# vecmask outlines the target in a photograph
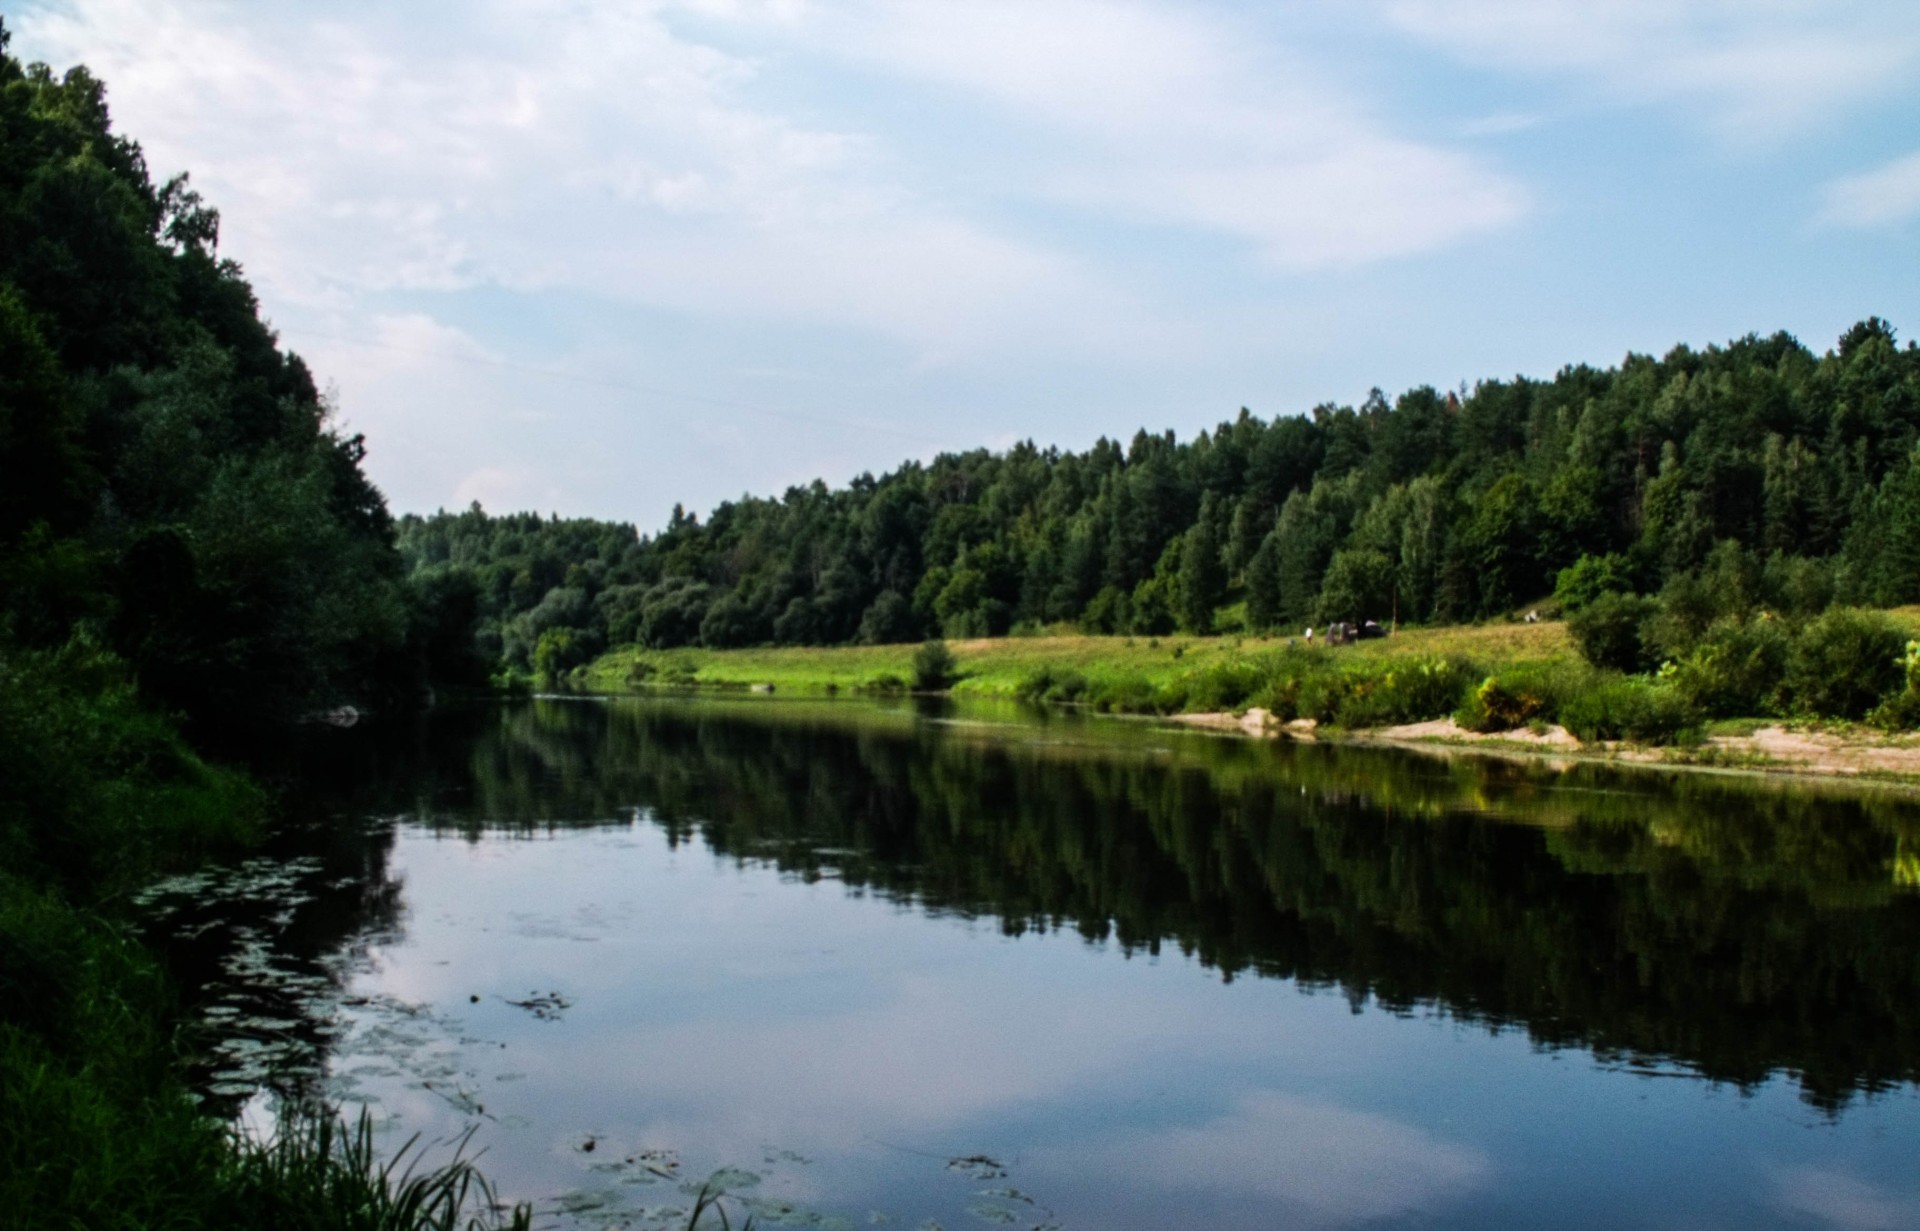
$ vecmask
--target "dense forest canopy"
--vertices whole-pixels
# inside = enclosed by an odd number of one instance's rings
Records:
[[[138,144],[111,131],[103,84],[82,67],[60,75],[5,55],[7,32],[0,26],[0,637],[23,652],[60,646],[77,634],[127,663],[147,698],[197,720],[230,720],[405,693],[417,687],[429,655],[420,632],[436,618],[408,588],[384,500],[362,473],[363,440],[338,432],[305,364],[279,346],[237,264],[218,255],[219,217],[181,175],[156,184]]]
[[[1438,623],[1483,618],[1544,599],[1577,563],[1573,585],[1653,592],[1714,562],[1749,577],[1778,605],[1814,611],[1834,600],[1885,605],[1920,600],[1920,352],[1879,318],[1867,318],[1820,356],[1785,333],[1626,359],[1616,368],[1566,367],[1551,379],[1490,380],[1452,394],[1426,387],[1265,422],[1246,411],[1187,442],[1144,431],[1076,453],[1024,443],[1007,451],[948,454],[832,490],[822,483],[720,505],[704,523],[678,509],[662,532],[642,538],[630,525],[466,512],[400,519],[400,545],[416,577],[465,592],[483,614],[482,650],[518,666],[569,667],[609,644],[675,645],[824,644],[980,636],[1067,622],[1089,632],[1261,631],[1358,618]]]

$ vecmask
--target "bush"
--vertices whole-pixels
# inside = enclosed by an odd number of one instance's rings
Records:
[[[1808,623],[1794,640],[1786,669],[1785,687],[1794,708],[1803,714],[1850,719],[1859,719],[1879,705],[1884,696],[1903,683],[1904,647],[1907,639],[1897,625],[1883,614],[1848,608],[1835,608]]]
[[[1081,700],[1088,693],[1090,686],[1086,677],[1078,671],[1046,665],[1024,675],[1016,685],[1015,694],[1022,700],[1030,702],[1069,703]]]
[[[1900,664],[1905,678],[1904,688],[1894,694],[1869,716],[1869,721],[1891,730],[1908,730],[1920,725],[1920,640],[1909,640]]]
[[[1765,614],[1752,620],[1724,618],[1711,625],[1689,653],[1675,664],[1669,679],[1691,706],[1709,717],[1741,717],[1773,713],[1779,708],[1781,684],[1785,676],[1792,640],[1782,622]]]
[[[1483,673],[1474,664],[1457,657],[1433,657],[1338,665],[1316,655],[1295,652],[1270,659],[1264,664],[1266,681],[1249,699],[1285,722],[1300,717],[1354,729],[1428,720],[1446,715],[1457,706],[1464,691]]]
[[[1454,720],[1462,727],[1479,733],[1491,733],[1512,730],[1544,715],[1548,707],[1547,699],[1532,690],[1511,688],[1495,676],[1488,676],[1471,692],[1454,713]]]
[[[1564,700],[1558,710],[1562,724],[1583,741],[1626,739],[1657,744],[1677,742],[1693,730],[1699,718],[1676,688],[1664,683],[1629,677],[1619,677],[1596,683]]]
[[[1558,573],[1554,593],[1555,600],[1569,613],[1582,610],[1604,594],[1629,593],[1633,590],[1629,567],[1625,557],[1615,554],[1602,556],[1583,555],[1572,565]]]
[[[914,687],[921,691],[942,691],[950,687],[957,678],[957,661],[943,640],[928,640],[916,651],[912,663]]]
[[[1649,652],[1642,636],[1642,626],[1659,611],[1659,603],[1643,597],[1619,593],[1604,593],[1593,599],[1582,609],[1569,617],[1568,629],[1583,657],[1595,667],[1633,673],[1645,670],[1652,665]]]
[[[1555,661],[1512,665],[1488,676],[1466,694],[1452,717],[1465,729],[1486,733],[1511,730],[1538,720],[1557,720],[1563,701],[1592,686],[1593,674],[1584,664]]]
[[[1263,672],[1252,662],[1240,661],[1217,664],[1174,681],[1162,693],[1168,711],[1180,710],[1214,712],[1243,708],[1263,682]]]

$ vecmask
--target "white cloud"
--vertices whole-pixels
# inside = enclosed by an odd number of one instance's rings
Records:
[[[1478,1149],[1444,1141],[1419,1128],[1376,1114],[1267,1090],[1248,1092],[1225,1114],[1200,1124],[1148,1133],[1117,1134],[1110,1141],[1055,1151],[1036,1151],[1030,1165],[1083,1175],[1176,1177],[1179,1186],[1215,1197],[1225,1193],[1294,1205],[1299,1225],[1349,1225],[1424,1210],[1483,1184],[1494,1171],[1490,1159]]]
[[[1920,152],[1916,152],[1867,172],[1833,181],[1824,187],[1821,220],[1836,226],[1859,228],[1879,227],[1902,222],[1920,214]]]
[[[28,14],[22,40],[56,61],[85,61],[109,82],[118,124],[141,139],[155,168],[187,167],[226,220],[223,248],[241,257],[271,302],[340,307],[369,292],[468,288],[565,289],[675,309],[852,326],[930,346],[993,332],[1007,302],[1026,302],[1065,322],[1069,302],[1122,298],[1068,257],[1007,238],[877,175],[862,135],[791,121],[742,100],[759,66],[673,34],[653,8],[505,0],[464,10],[462,22],[405,27],[396,18],[353,25],[180,0],[79,0]]]
[[[146,144],[155,168],[187,167],[227,219],[226,241],[273,301],[340,306],[359,293],[495,287],[571,289],[679,310],[858,327],[941,353],[1009,343],[1150,346],[1168,330],[1096,257],[1023,238],[993,219],[993,203],[1039,198],[1134,222],[1190,227],[1236,237],[1285,268],[1362,263],[1433,249],[1510,223],[1526,208],[1522,190],[1466,155],[1398,137],[1277,47],[1173,5],[1065,0],[1052,4],[626,4],[499,0],[462,9],[460,22],[382,14],[353,21],[314,10],[173,0],[73,0],[29,11],[22,32],[39,54],[90,63],[109,83],[120,124]],[[914,178],[909,151],[860,130],[870,113],[856,110],[845,125],[794,117],[759,101],[795,65],[844,65],[847,55],[894,73],[904,96],[930,87],[960,91],[978,107],[970,122],[1005,146],[1031,143],[1034,159],[970,164],[979,192],[970,202]],[[776,51],[758,59],[723,51],[675,28],[681,14],[771,31]],[[835,114],[832,86],[810,117]]]
[[[1920,37],[1881,4],[1850,0],[1385,0],[1385,15],[1400,30],[1471,62],[1576,84],[1614,103],[1678,103],[1693,108],[1715,133],[1737,144],[1764,144],[1817,127],[1856,105],[1908,87],[1920,55]]]
[[[1888,1231],[1920,1225],[1920,1197],[1910,1193],[1899,1193],[1841,1172],[1810,1166],[1782,1168],[1773,1178],[1775,1205],[1814,1224],[1842,1231]]]
[[[1396,136],[1358,100],[1275,41],[1187,8],[1125,0],[1059,0],[1043,5],[991,0],[959,5],[924,1],[840,8],[818,16],[809,33],[816,45],[871,63],[901,78],[943,85],[999,123],[1017,127],[1039,150],[1030,160],[1012,159],[1016,177],[1003,191],[1065,202],[1094,214],[1199,229],[1245,240],[1270,263],[1290,270],[1357,264],[1441,248],[1512,223],[1526,212],[1527,196],[1518,184],[1465,154]]]

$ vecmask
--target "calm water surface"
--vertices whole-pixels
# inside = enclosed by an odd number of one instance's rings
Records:
[[[440,717],[417,729],[310,750],[299,795],[331,823],[291,832],[277,857],[156,890],[152,925],[204,1002],[208,1097],[259,1116],[277,1095],[318,1092],[372,1108],[389,1140],[471,1138],[506,1195],[537,1200],[547,1225],[668,1226],[702,1180],[727,1188],[734,1220],[850,1227],[1920,1227],[1920,808],[1885,794],[1815,792],[1742,778],[1643,774],[1224,739],[1141,724],[987,711],[759,700],[534,701]]]

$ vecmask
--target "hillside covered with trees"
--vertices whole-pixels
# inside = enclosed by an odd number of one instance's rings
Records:
[[[1709,563],[1750,578],[1764,602],[1804,613],[1838,602],[1886,605],[1920,600],[1920,350],[1871,317],[1819,355],[1785,333],[1626,359],[1616,368],[1566,367],[1551,379],[1490,380],[1452,394],[1426,387],[1266,421],[1246,412],[1188,441],[1139,431],[1126,445],[1103,439],[1082,454],[1023,444],[1003,453],[948,454],[832,490],[822,483],[720,505],[704,522],[678,509],[665,529],[644,538],[628,525],[466,511],[400,519],[399,540],[413,574],[481,612],[481,653],[520,668],[566,669],[608,646],[878,643],[990,635],[1059,623],[1103,633],[1289,629],[1351,618],[1450,623],[1501,614],[1551,595],[1565,569],[1577,590],[1657,592]]]
[[[425,1225],[447,1203],[449,1221],[464,1216],[463,1166],[430,1173],[410,1190],[424,1214],[397,1213],[406,1185],[389,1186],[370,1150],[351,1156],[324,1116],[267,1146],[250,1145],[192,1103],[179,1076],[181,1009],[170,983],[129,925],[129,894],[160,873],[257,842],[270,798],[245,772],[202,759],[211,735],[272,729],[323,706],[410,704],[442,667],[464,668],[471,612],[443,609],[409,585],[383,498],[362,473],[363,441],[338,432],[305,364],[280,347],[238,265],[218,255],[219,217],[180,176],[156,184],[139,145],[111,129],[104,85],[82,67],[62,74],[12,58],[0,24],[0,1210],[20,1225],[104,1228]],[[435,644],[456,648],[439,664]]]

